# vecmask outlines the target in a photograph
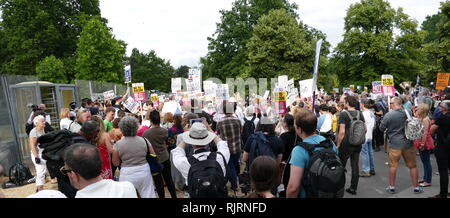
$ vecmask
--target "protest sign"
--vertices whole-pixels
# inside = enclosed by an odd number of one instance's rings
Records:
[[[201,71],[198,69],[189,69],[188,77],[190,84],[191,92],[201,92]],[[187,87],[189,88],[189,86]],[[187,90],[189,91],[189,89]]]
[[[110,100],[114,98],[115,96],[114,90],[108,90],[110,91],[103,92],[104,101],[105,100]]]
[[[274,112],[278,114],[284,114],[287,112],[286,107],[287,93],[284,91],[279,91],[282,89],[277,89],[273,92],[274,94]]]
[[[125,83],[130,83],[131,81],[131,66],[129,65],[127,66],[126,66],[124,70],[125,76],[124,75],[125,79]]]
[[[307,80],[299,81],[300,89],[300,95],[302,98],[306,98],[314,96],[313,95],[313,79],[309,79]]]
[[[394,86],[382,86],[382,94],[385,96],[395,96],[395,90]]]
[[[288,93],[287,100],[287,105],[291,105],[294,101],[295,102],[298,95],[298,91],[296,87],[295,89],[295,84],[294,79],[292,79],[288,81],[287,89]]]
[[[394,79],[392,75],[382,75],[382,86],[394,86]]]
[[[124,105],[131,113],[136,114],[139,110],[139,103],[135,101],[134,100],[131,96],[124,102]]]
[[[146,95],[144,87],[144,83],[133,83],[132,85],[132,89],[134,100],[138,102],[146,101]]]
[[[287,90],[288,84],[288,76],[286,75],[281,75],[283,76],[278,76],[278,81],[277,85],[278,83],[277,87],[282,88],[285,90]]]
[[[373,81],[372,84],[372,93],[375,94],[381,94],[382,92],[382,82],[380,81]]]
[[[436,86],[436,90],[443,90],[448,87],[450,77],[450,73],[438,73],[437,78]]]
[[[338,94],[339,94],[339,88],[334,88],[333,91]]]
[[[172,79],[171,83],[171,87],[172,93],[180,93],[182,88],[182,78],[172,78],[171,81]]]
[[[217,84],[217,86],[216,95],[218,100],[228,100],[229,98],[229,89],[228,84]]]
[[[263,97],[264,100],[267,100],[270,94],[270,91],[268,90],[266,91],[265,92],[265,93]]]

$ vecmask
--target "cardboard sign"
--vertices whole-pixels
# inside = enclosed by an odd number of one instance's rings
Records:
[[[395,90],[394,86],[382,86],[382,94],[385,96],[395,96]]]
[[[114,90],[108,90],[110,91],[103,92],[104,101],[105,100],[109,100],[114,98],[115,96]]]
[[[191,92],[201,92],[201,71],[198,69],[189,69],[188,78],[190,83],[188,86],[188,92],[190,87]]]
[[[350,85],[350,89],[353,90],[355,90],[355,85]]]
[[[380,81],[376,81],[372,82],[372,93],[375,94],[381,94],[382,92],[382,82]]]
[[[144,83],[133,83],[132,85],[132,89],[134,100],[138,102],[141,101],[146,101],[146,95],[144,87]]]
[[[394,79],[392,75],[382,75],[382,86],[394,86]]]
[[[132,92],[134,93],[145,92],[144,85],[144,83],[133,83],[132,86]]]
[[[126,66],[124,70],[125,76],[125,83],[130,83],[131,81],[131,66]]]
[[[309,79],[307,80],[299,81],[300,89],[300,94],[302,98],[306,98],[314,96],[313,95],[313,79]]]
[[[282,89],[287,90],[288,84],[288,76],[286,75],[281,75],[283,76],[278,76],[278,87],[280,88],[284,88]]]
[[[152,94],[151,97],[151,101],[156,102],[160,101],[159,100],[159,96],[156,94]]]
[[[270,93],[271,92],[267,90],[266,92],[265,90],[265,93],[263,97],[263,99],[267,100],[268,96],[269,98]]]
[[[181,93],[182,85],[182,78],[171,78],[171,87],[172,93]]]
[[[222,100],[228,100],[229,98],[229,89],[228,84],[217,84],[217,89],[216,91],[217,99]]]
[[[274,92],[274,101],[286,101],[287,99],[287,93],[285,92]]]
[[[339,93],[339,88],[335,88],[332,90],[336,93]]]
[[[450,73],[438,73],[437,78],[436,86],[436,90],[443,90],[448,87],[450,77]]]

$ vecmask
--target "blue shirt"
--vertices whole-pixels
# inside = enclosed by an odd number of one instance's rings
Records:
[[[322,116],[321,114],[318,120],[317,126],[317,130],[320,130],[321,126],[322,126],[324,121],[325,121],[325,117],[322,113]]]
[[[435,120],[436,121],[442,114],[439,108],[440,107],[436,108],[433,114],[432,120]]]
[[[291,156],[290,164],[304,169],[307,168],[310,158],[310,156],[307,150],[300,146],[296,146],[293,150]],[[323,141],[326,140],[323,136],[317,135],[306,138],[302,141],[309,144],[319,144]],[[302,186],[299,192],[299,197],[302,198],[306,198],[306,193]],[[333,150],[337,153],[338,151],[333,141]],[[324,148],[315,148],[319,150]],[[305,178],[303,174],[303,179]]]

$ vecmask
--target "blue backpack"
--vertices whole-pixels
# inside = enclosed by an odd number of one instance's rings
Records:
[[[248,167],[250,167],[254,159],[260,156],[269,156],[275,159],[277,158],[272,150],[272,149],[266,136],[261,132],[256,132],[248,139],[251,140],[251,146],[250,150],[249,157]]]

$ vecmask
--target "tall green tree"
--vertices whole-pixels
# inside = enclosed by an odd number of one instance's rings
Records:
[[[36,64],[48,56],[54,56],[64,62],[66,67],[71,67],[75,51],[77,47],[77,41],[85,21],[92,16],[100,16],[99,0],[35,0],[31,1],[25,0],[0,0],[0,8],[2,11],[2,19],[1,23],[3,34],[0,45],[6,54],[0,60],[0,72],[10,74],[25,74],[34,75],[36,72]],[[67,78],[72,79],[74,75],[74,68],[66,69]]]
[[[274,9],[284,9],[289,13],[297,17],[296,10],[297,6],[288,2],[287,0],[236,0],[233,5],[231,10],[224,10],[220,11],[221,15],[221,22],[217,24],[216,31],[212,37],[208,37],[209,44],[208,46],[209,52],[201,61],[204,78],[212,77],[216,77],[223,80],[227,78],[232,78],[244,75],[248,72],[248,54],[246,45],[252,36],[253,25],[257,23],[259,18]]]
[[[162,58],[158,57],[155,51],[151,51],[148,53],[141,53],[138,49],[134,48],[131,55],[129,59],[132,71],[132,82],[140,82],[144,83],[146,89],[159,90],[163,92],[171,92],[171,77],[179,77],[179,75],[174,73],[174,69],[171,65],[169,61]]]
[[[175,77],[187,78],[188,76],[190,67],[186,66],[187,65],[183,65],[179,67],[175,70]]]
[[[371,81],[380,80],[382,74],[390,74],[394,75],[395,81],[415,81],[416,76],[423,71],[424,66],[421,61],[424,57],[424,53],[421,48],[426,35],[424,32],[417,29],[418,23],[412,20],[403,12],[402,7],[396,10],[392,8],[388,2],[384,0],[361,0],[361,2],[352,4],[348,10],[345,19],[345,31],[343,40],[339,43],[335,51],[335,55],[333,59],[336,72],[341,81],[342,85],[347,85],[351,84],[360,85],[370,85]],[[399,33],[394,35],[394,31]]]
[[[37,75],[40,80],[47,81],[55,83],[59,83],[64,84],[68,82],[66,78],[65,71],[64,63],[60,60],[58,59],[54,56],[51,56],[47,57],[42,61],[37,64],[36,69]]]
[[[80,36],[76,53],[76,63],[75,68],[77,72],[76,78],[82,80],[93,80],[105,82],[120,83],[124,82],[124,76],[123,71],[124,67],[124,63],[126,59],[125,52],[126,45],[120,41],[115,39],[111,33],[111,30],[102,22],[100,18],[96,17],[86,23]]]

